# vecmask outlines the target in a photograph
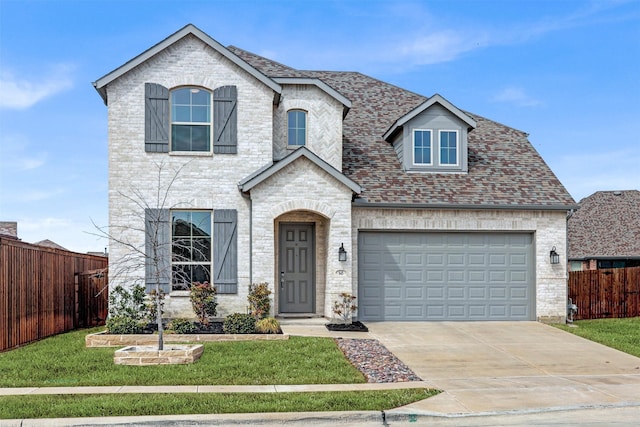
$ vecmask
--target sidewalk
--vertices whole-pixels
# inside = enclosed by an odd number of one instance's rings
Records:
[[[424,380],[419,382],[349,384],[231,386],[183,386],[43,387],[0,389],[0,395],[157,393],[264,393],[381,390],[413,388],[434,388],[445,390],[441,394],[385,413],[377,411],[204,415],[44,420],[0,420],[0,426],[141,425],[242,425],[258,423],[262,425],[294,424],[347,425],[382,425],[412,423],[435,425],[456,425],[456,420],[490,421],[489,417],[594,410],[606,420],[608,412],[618,409],[640,416],[640,359],[535,322],[492,324],[393,324],[389,322],[369,325],[369,333],[330,332],[324,326],[326,319],[288,319],[281,322],[283,331],[290,335],[378,339]],[[568,348],[573,360],[560,360],[555,352],[564,354]],[[397,335],[398,327],[404,332]]]

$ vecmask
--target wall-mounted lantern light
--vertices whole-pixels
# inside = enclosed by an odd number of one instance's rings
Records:
[[[560,257],[558,253],[556,252],[556,248],[555,246],[551,249],[550,254],[550,263],[553,264],[559,264],[560,262]]]
[[[346,261],[347,259],[347,253],[344,247],[343,242],[340,247],[338,252],[339,256],[339,261]]]

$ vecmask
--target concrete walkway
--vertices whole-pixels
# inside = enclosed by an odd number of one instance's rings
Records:
[[[304,385],[143,387],[137,386],[105,387],[57,387],[0,389],[0,395],[116,393],[206,393],[261,392],[269,393],[315,391],[375,390],[424,387],[445,390],[440,395],[386,412],[384,421],[379,412],[292,414],[255,414],[253,421],[269,419],[309,424],[311,419],[331,426],[338,419],[355,423],[411,422],[441,419],[511,414],[526,414],[593,408],[613,409],[622,408],[640,417],[640,359],[536,322],[392,322],[368,323],[369,333],[339,333],[326,331],[324,319],[285,320],[282,325],[283,331],[291,335],[377,339],[425,381],[410,383]],[[228,424],[248,422],[250,415],[209,416],[209,421],[191,425],[218,425],[213,418]],[[139,417],[129,417],[138,425],[144,425]],[[200,416],[182,416],[181,420],[194,420]],[[10,420],[0,420],[0,426],[11,425]],[[72,425],[69,419],[58,425]],[[87,419],[77,421],[89,424]]]

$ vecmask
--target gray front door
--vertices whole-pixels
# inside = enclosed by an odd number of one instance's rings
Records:
[[[279,292],[279,313],[311,313],[315,312],[314,298],[315,294],[314,274],[315,270],[315,256],[314,252],[315,230],[313,223],[280,223],[279,271],[280,275]]]

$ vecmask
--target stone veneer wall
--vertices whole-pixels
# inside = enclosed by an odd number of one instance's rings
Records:
[[[245,312],[249,281],[249,202],[238,190],[237,184],[240,180],[272,161],[273,92],[253,77],[193,36],[187,36],[111,83],[107,88],[108,99],[109,153],[109,222],[111,233],[144,249],[144,212],[125,196],[133,196],[134,189],[138,190],[151,207],[156,207],[157,164],[163,163],[162,186],[166,185],[174,177],[176,168],[184,167],[173,186],[165,207],[183,209],[238,209],[238,295],[218,295],[220,317],[236,311]],[[223,85],[236,85],[238,92],[238,154],[226,154],[194,153],[190,154],[146,153],[144,149],[144,82],[158,83],[170,89],[181,86],[197,86],[212,90]],[[123,257],[130,252],[128,248],[112,244],[109,252],[111,285],[141,283],[144,279],[144,265],[140,264],[124,275],[114,274],[120,269]],[[166,307],[168,317],[193,317],[188,297],[175,292],[167,298]]]
[[[287,111],[294,109],[307,111],[307,148],[338,170],[342,172],[342,119],[343,105],[339,102],[315,86],[311,85],[283,85],[282,99],[280,104],[274,113],[273,156],[275,160],[280,160],[298,146],[289,148],[287,144],[288,134]]]
[[[358,230],[378,230],[453,231],[509,232],[513,231],[532,232],[534,236],[536,303],[536,318],[541,321],[564,321],[566,317],[567,291],[566,244],[566,211],[510,210],[448,210],[426,209],[386,209],[357,207],[352,209],[353,218],[352,225],[352,242],[353,252],[357,254]],[[549,252],[554,245],[561,256],[560,264],[550,265]],[[357,288],[358,279],[357,256],[352,258],[352,273],[354,288]]]
[[[276,257],[277,249],[276,227],[278,222],[288,219],[299,219],[306,223],[311,217],[316,224],[317,244],[316,260],[319,273],[324,267],[324,285],[319,277],[316,283],[316,314],[330,318],[332,303],[341,292],[353,292],[351,265],[350,261],[339,263],[336,251],[343,242],[350,258],[354,253],[350,245],[351,239],[351,190],[346,187],[306,158],[302,157],[251,190],[253,217],[253,282],[265,282],[278,284]],[[278,290],[276,285],[276,304]]]

